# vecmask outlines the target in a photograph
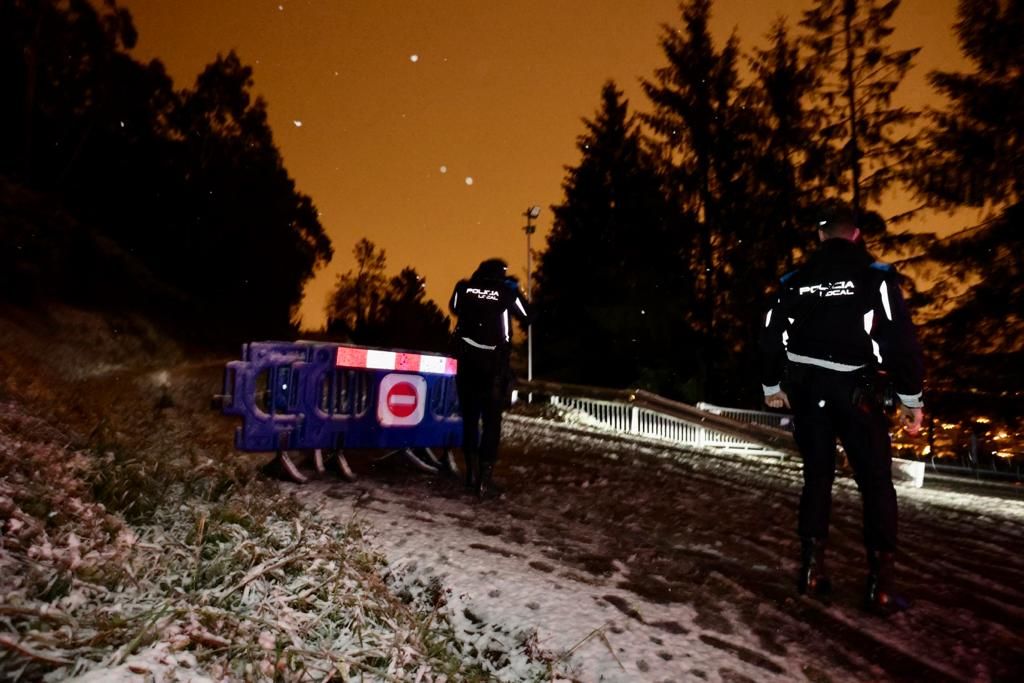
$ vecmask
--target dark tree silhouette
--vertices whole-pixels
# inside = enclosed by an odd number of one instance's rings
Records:
[[[743,178],[744,112],[739,104],[738,39],[734,34],[720,51],[716,49],[709,30],[712,0],[685,0],[680,3],[682,30],[665,25],[660,43],[667,61],[667,66],[656,69],[654,81],[644,80],[643,86],[654,107],[654,112],[643,117],[652,130],[666,166],[666,179],[669,195],[681,208],[682,212],[699,218],[698,230],[683,234],[685,239],[695,238],[690,258],[686,260],[695,278],[696,305],[699,315],[694,321],[705,335],[714,336],[716,322],[716,304],[722,289],[719,282],[724,276],[721,268],[739,225],[737,208],[743,203],[747,188]]]
[[[718,401],[734,401],[751,391],[744,379],[744,350],[754,336],[752,332],[765,288],[780,264],[791,258],[786,252],[791,245],[779,240],[778,216],[769,208],[758,193],[779,182],[769,161],[769,133],[774,125],[758,102],[768,97],[741,83],[738,72],[740,45],[734,33],[721,49],[716,48],[709,31],[712,0],[688,0],[681,3],[682,28],[664,27],[661,44],[668,65],[655,70],[655,80],[643,82],[655,110],[644,118],[654,133],[654,145],[663,168],[667,192],[679,215],[695,217],[697,230],[682,233],[687,242],[683,263],[696,280],[692,319],[703,338],[703,361],[708,379],[702,397]],[[682,219],[683,227],[693,222]]]
[[[0,4],[0,91],[10,98],[0,110],[0,175],[25,190],[6,193],[10,197],[33,196],[31,192],[48,193],[54,206],[68,211],[70,220],[61,221],[86,248],[64,252],[73,260],[101,251],[136,263],[108,271],[79,263],[49,264],[49,278],[60,281],[73,272],[112,283],[93,304],[115,307],[131,298],[205,340],[291,335],[303,285],[333,254],[311,199],[296,190],[273,141],[263,101],[251,98],[252,72],[234,53],[219,57],[202,72],[193,89],[176,92],[161,63],[138,64],[127,52],[138,38],[129,13],[112,2],[3,0]],[[142,282],[123,281],[128,271],[151,274],[142,279],[155,289],[148,299],[138,291]],[[32,237],[42,245],[49,237],[40,232]]]
[[[198,77],[194,89],[182,92],[182,103],[175,120],[189,164],[183,178],[187,207],[200,210],[179,217],[177,249],[160,259],[169,277],[180,263],[195,262],[203,273],[218,274],[214,282],[199,282],[200,288],[192,287],[185,272],[178,281],[190,291],[207,290],[210,312],[231,307],[239,313],[236,320],[261,319],[268,325],[271,310],[278,316],[270,332],[282,333],[291,327],[304,284],[317,265],[330,259],[333,253],[310,197],[296,191],[294,182],[287,174],[269,128],[264,101],[251,98],[252,71],[232,52],[209,65]]]
[[[326,310],[327,316],[327,330],[329,334],[342,335],[359,342],[359,331],[365,331],[368,326],[377,324],[381,317],[382,302],[386,294],[386,254],[367,238],[363,238],[354,246],[353,255],[356,260],[356,268],[339,275],[335,288],[329,296]]]
[[[932,72],[929,80],[950,101],[946,108],[930,111],[918,188],[924,198],[944,208],[966,206],[991,208],[993,216],[979,225],[936,243],[928,255],[937,282],[927,294],[940,313],[925,327],[936,366],[932,382],[952,395],[967,395],[967,404],[977,405],[982,394],[1019,408],[1024,398],[1018,380],[1024,370],[1024,280],[1024,141],[1020,133],[1024,124],[1024,19],[1024,1],[962,0],[955,29],[962,51],[975,67],[968,73]]]
[[[805,12],[800,23],[807,30],[804,39],[819,78],[812,92],[819,135],[828,152],[824,162],[824,190],[847,199],[858,214],[877,201],[894,182],[904,181],[915,147],[915,137],[911,130],[918,113],[892,104],[893,95],[909,69],[920,48],[896,50],[889,45],[892,18],[899,6],[899,0],[815,0],[813,7]]]
[[[122,103],[134,93],[129,90],[120,94],[115,86],[115,76],[123,76],[133,67],[144,68],[129,58],[124,51],[134,46],[137,36],[129,13],[111,4],[98,11],[86,0],[71,0],[67,3],[6,0],[0,6],[0,84],[7,100],[0,110],[0,172],[44,188],[52,187],[65,178],[87,145],[97,134],[107,131],[119,112],[114,100],[119,98]]]
[[[446,352],[451,348],[450,333],[451,321],[433,301],[425,299],[426,280],[410,267],[406,267],[396,276],[391,279],[383,303],[383,312],[378,345],[438,352]]]
[[[797,256],[811,244],[816,235],[807,226],[809,213],[820,199],[818,195],[826,150],[815,138],[818,122],[814,110],[808,106],[817,77],[814,62],[801,57],[798,43],[791,35],[785,20],[780,17],[772,27],[767,48],[754,50],[750,60],[753,82],[746,94],[746,101],[754,113],[756,147],[755,170],[756,196],[766,229],[759,239],[751,239],[748,262],[759,254],[764,255],[771,268],[791,270]]]
[[[563,203],[553,207],[555,222],[546,250],[540,258],[535,304],[537,319],[535,326],[538,374],[548,379],[618,386],[638,385],[682,396],[687,390],[685,383],[696,370],[686,313],[692,284],[680,257],[679,223],[669,224],[673,214],[662,194],[654,162],[646,151],[635,119],[612,81],[602,88],[600,109],[592,120],[584,120],[585,133],[576,140],[582,160],[566,172]]]
[[[733,156],[731,191],[723,196],[721,228],[715,238],[718,293],[713,303],[714,323],[713,336],[709,338],[710,385],[706,394],[711,400],[761,405],[760,389],[748,379],[756,374],[757,355],[748,351],[755,347],[760,328],[760,312],[779,275],[791,269],[815,238],[815,232],[808,228],[808,214],[819,197],[811,188],[820,170],[820,149],[814,145],[814,124],[805,105],[814,82],[814,68],[801,58],[796,41],[792,39],[784,21],[779,19],[773,27],[767,48],[754,50],[749,58],[752,81],[747,87],[737,84],[727,151]]]
[[[972,73],[933,72],[928,76],[935,89],[949,100],[947,108],[929,111],[930,124],[927,129],[927,152],[922,156],[926,162],[920,170],[920,189],[926,193],[928,199],[948,208],[964,205],[978,207],[1017,204],[1024,196],[1024,138],[1019,134],[1024,128],[1024,40],[1024,1],[961,0],[955,28],[962,52],[975,65]]]
[[[448,350],[450,343],[450,321],[433,301],[425,299],[425,281],[412,267],[406,267],[396,276],[388,279],[386,275],[386,253],[364,237],[352,249],[356,260],[356,268],[340,275],[327,303],[327,335],[364,345],[442,352]]]

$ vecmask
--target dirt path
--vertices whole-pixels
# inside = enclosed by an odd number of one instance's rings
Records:
[[[1024,502],[901,488],[902,583],[914,603],[914,609],[885,621],[863,614],[858,607],[864,571],[860,535],[860,501],[850,481],[837,484],[830,561],[837,591],[832,605],[795,597],[792,585],[797,547],[793,530],[800,471],[793,464],[718,459],[567,430],[547,423],[520,418],[509,421],[498,477],[507,488],[504,498],[483,502],[466,497],[457,483],[420,476],[394,461],[369,468],[366,460],[354,459],[363,476],[358,483],[317,482],[302,495],[342,522],[360,516],[376,528],[374,539],[393,565],[416,584],[438,578],[453,589],[452,606],[468,615],[463,625],[476,635],[496,638],[495,653],[502,652],[502,638],[514,645],[534,626],[539,647],[558,652],[575,647],[572,662],[582,680],[981,680],[1015,680],[1024,668],[1024,556]],[[504,631],[487,633],[481,624],[503,624]]]

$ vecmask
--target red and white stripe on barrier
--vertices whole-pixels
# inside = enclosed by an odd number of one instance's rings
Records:
[[[457,360],[450,357],[339,346],[336,361],[336,367],[376,369],[448,375],[455,375],[457,371]]]

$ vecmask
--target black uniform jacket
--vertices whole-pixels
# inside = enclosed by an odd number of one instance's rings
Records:
[[[899,286],[900,277],[892,266],[876,261],[861,243],[839,238],[824,240],[803,266],[783,277],[773,304],[765,316],[760,343],[763,360],[762,381],[766,395],[778,390],[786,362],[805,364],[842,372],[852,372],[867,367],[881,368],[893,379],[899,399],[910,408],[922,406],[923,362],[921,349]]]
[[[527,304],[515,280],[475,276],[469,280],[461,280],[456,285],[449,303],[449,309],[458,319],[455,337],[476,348],[491,350],[508,344],[511,338],[511,322],[514,317],[528,325],[529,319]]]

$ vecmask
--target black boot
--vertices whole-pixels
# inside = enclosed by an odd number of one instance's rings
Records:
[[[476,492],[479,498],[483,498],[486,496],[493,497],[500,496],[503,491],[500,487],[495,484],[493,477],[494,461],[482,461],[480,464],[480,472],[479,483]]]
[[[797,581],[798,592],[802,595],[809,595],[820,598],[827,598],[831,592],[831,581],[826,572],[825,565],[825,543],[824,539],[806,538],[801,538],[801,564]]]
[[[479,458],[478,454],[464,451],[464,455],[466,472],[466,490],[475,494],[479,486]]]
[[[894,553],[875,550],[868,550],[868,557],[869,572],[866,583],[865,600],[865,609],[874,614],[885,617],[898,612],[905,610],[909,607],[909,601],[894,591]]]

